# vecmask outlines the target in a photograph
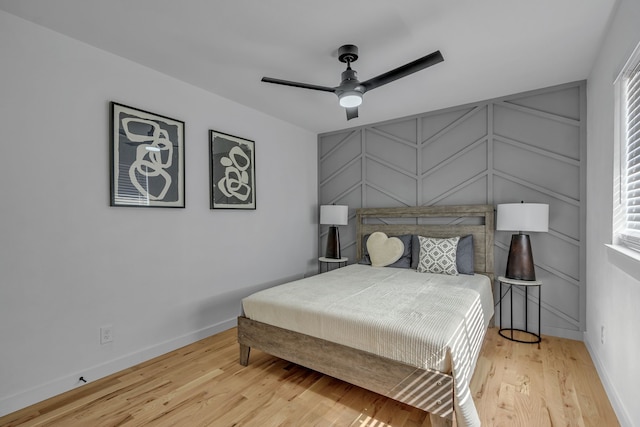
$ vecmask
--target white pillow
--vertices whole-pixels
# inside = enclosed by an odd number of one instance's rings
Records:
[[[404,245],[400,239],[396,237],[389,238],[385,233],[379,232],[374,232],[368,237],[366,244],[372,267],[383,267],[392,264],[400,259],[404,252]]]
[[[456,254],[459,237],[448,238],[444,239],[434,238],[419,236],[420,250],[419,263],[417,269],[418,272],[425,272],[452,275],[458,275],[456,263]]]

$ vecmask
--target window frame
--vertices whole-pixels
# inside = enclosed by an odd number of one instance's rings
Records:
[[[613,243],[630,249],[640,254],[640,227],[633,229],[628,227],[628,216],[627,181],[629,168],[627,164],[627,151],[629,144],[627,136],[627,127],[628,123],[627,112],[628,101],[627,92],[627,83],[634,74],[637,79],[640,74],[640,42],[634,50],[614,82],[615,92],[614,138],[616,142],[614,146],[614,194],[613,221]],[[633,94],[640,98],[640,81]],[[640,156],[636,156],[636,166],[640,165]],[[640,186],[640,176],[634,181]],[[640,117],[640,110],[636,116]],[[640,220],[635,222],[640,225]],[[636,139],[637,144],[640,139]]]

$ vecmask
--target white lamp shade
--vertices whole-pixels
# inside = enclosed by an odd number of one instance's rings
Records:
[[[512,203],[510,204],[499,204],[497,207],[497,215],[496,230],[500,230],[538,232],[547,232],[548,230],[549,204],[525,203]]]
[[[320,224],[327,225],[348,225],[348,206],[344,205],[322,205],[320,208]]]

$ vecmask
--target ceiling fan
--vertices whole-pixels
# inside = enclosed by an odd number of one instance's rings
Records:
[[[404,65],[362,82],[357,79],[357,72],[351,68],[351,64],[358,59],[358,48],[354,45],[349,44],[339,47],[338,56],[339,61],[347,64],[347,69],[342,72],[342,81],[338,87],[329,87],[278,79],[267,77],[263,77],[261,81],[271,83],[308,89],[335,93],[339,99],[340,105],[346,108],[347,121],[358,117],[358,107],[362,102],[362,98],[365,92],[369,91],[426,68],[444,61],[443,57],[439,50]]]

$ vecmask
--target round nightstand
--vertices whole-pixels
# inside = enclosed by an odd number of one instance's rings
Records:
[[[540,345],[541,339],[541,288],[542,282],[538,280],[531,281],[523,280],[511,279],[500,276],[498,279],[500,283],[500,318],[499,316],[500,325],[499,334],[503,337],[512,341],[523,343]],[[513,285],[524,289],[525,326],[524,329],[518,329],[513,327]],[[537,333],[528,330],[528,289],[531,287],[538,287],[538,324]],[[503,284],[508,286],[507,292],[510,294],[510,321],[509,328],[502,328],[502,298],[507,295],[502,293]],[[533,341],[526,341],[514,338],[514,330],[528,334],[533,337]],[[509,336],[506,332],[510,332]]]
[[[324,257],[320,257],[318,258],[320,266],[319,272],[322,273],[322,265],[325,264],[326,268],[325,272],[330,270],[332,269],[328,267],[334,264],[335,268],[339,268],[347,265],[348,259],[347,257],[337,258],[338,259]]]

